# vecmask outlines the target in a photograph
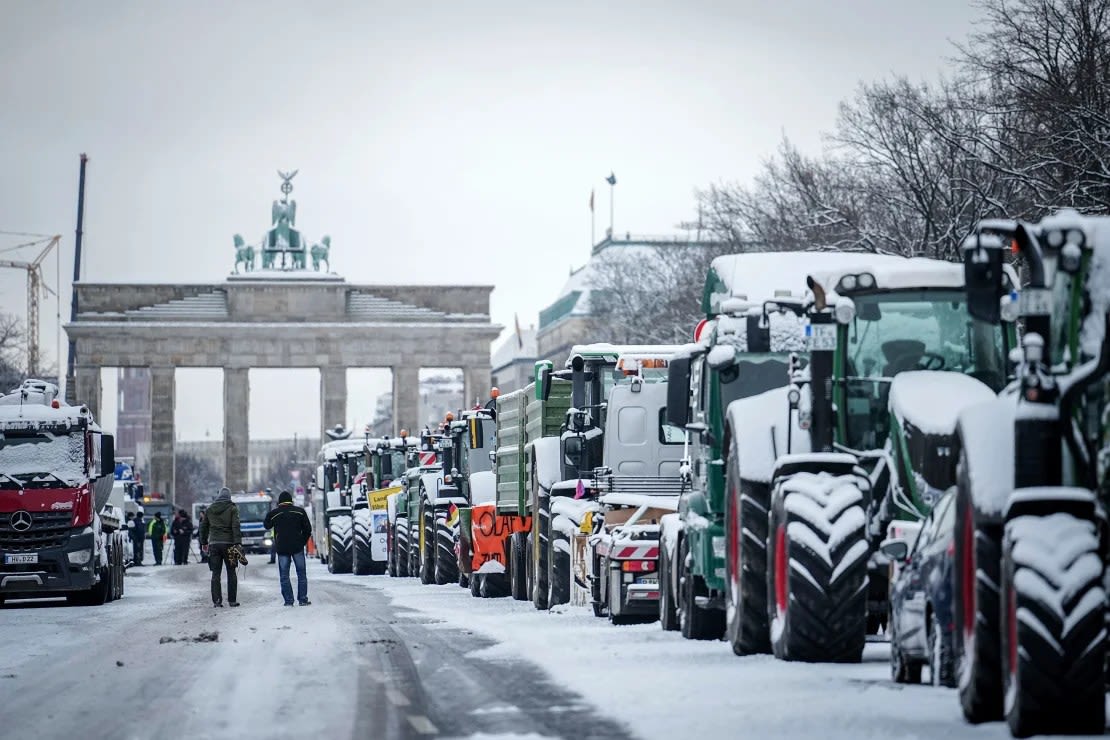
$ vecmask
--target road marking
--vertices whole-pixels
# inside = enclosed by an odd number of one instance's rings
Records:
[[[429,735],[434,734],[438,734],[437,728],[424,715],[409,715],[408,720],[419,734]]]
[[[385,691],[388,698],[394,705],[401,706],[408,706],[410,703],[406,696],[401,692],[394,688],[390,688]]]

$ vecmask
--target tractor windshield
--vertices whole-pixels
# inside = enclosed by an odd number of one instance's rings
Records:
[[[737,362],[720,369],[719,373],[721,392],[721,408],[723,412],[734,401],[760,394],[786,385],[788,381],[788,362],[785,356],[774,354],[743,354]]]
[[[997,392],[1006,382],[1005,352],[1002,327],[989,325],[974,319],[968,314],[964,292],[957,290],[912,290],[852,296],[856,309],[853,323],[841,328],[838,376],[840,407],[845,409],[841,442],[854,449],[877,449],[885,443],[889,425],[887,402],[891,379],[900,372],[915,370],[941,370],[963,373],[978,379]]]

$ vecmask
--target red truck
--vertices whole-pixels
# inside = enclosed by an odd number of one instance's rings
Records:
[[[56,385],[40,380],[27,380],[18,388],[0,398],[0,602],[17,599],[64,596],[73,603],[88,605],[102,604],[122,596],[126,547],[120,524],[122,513],[109,502],[114,480],[114,437],[103,433],[86,406],[69,406],[59,397]]]

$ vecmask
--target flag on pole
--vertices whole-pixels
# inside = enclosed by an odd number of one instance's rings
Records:
[[[617,182],[615,175],[611,170],[610,175],[606,178],[606,182],[614,187]]]
[[[591,212],[594,212],[594,203],[595,193],[594,189],[591,189],[591,193],[589,201],[589,208]]]
[[[518,314],[514,313],[514,319],[515,327],[518,343],[518,348],[523,349],[523,340],[520,327]]]

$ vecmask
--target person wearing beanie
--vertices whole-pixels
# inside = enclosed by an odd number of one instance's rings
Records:
[[[227,571],[228,605],[232,607],[240,606],[236,600],[237,590],[237,576],[235,572],[239,557],[228,558],[229,551],[237,553],[242,541],[239,510],[231,498],[230,489],[225,486],[221,488],[214,502],[207,508],[205,517],[201,525],[199,538],[202,551],[208,554],[211,573],[211,593],[214,607],[223,607],[221,589],[220,572],[226,564]]]
[[[304,549],[311,535],[311,523],[306,512],[303,508],[294,505],[292,494],[285,489],[279,496],[277,507],[268,512],[264,522],[264,528],[273,530],[274,548],[277,554],[281,592],[285,606],[294,605],[292,586],[290,578],[290,566],[295,564],[297,575],[297,602],[303,606],[308,606],[306,564]]]

